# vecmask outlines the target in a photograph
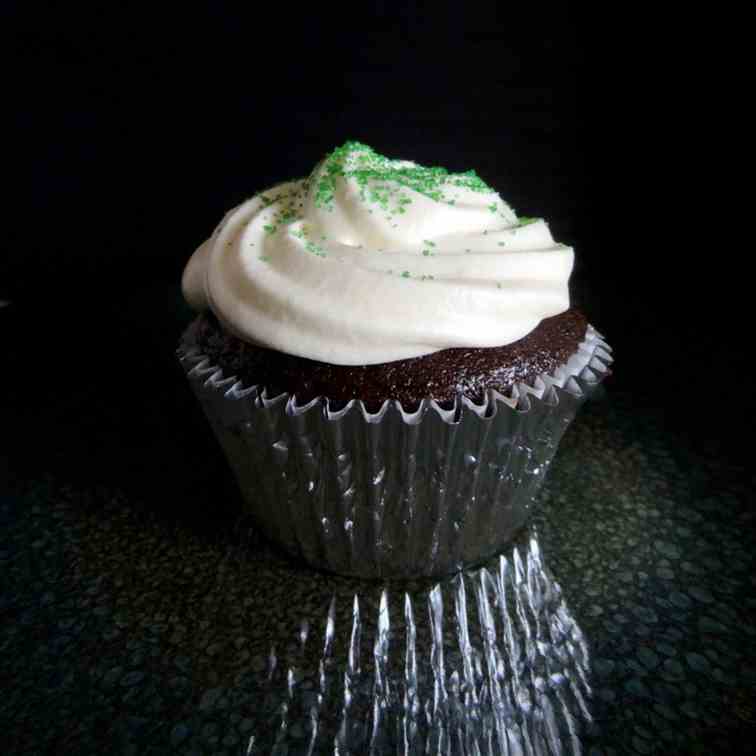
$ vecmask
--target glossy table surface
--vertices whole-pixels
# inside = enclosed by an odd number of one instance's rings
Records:
[[[89,364],[75,344],[57,347],[54,378],[43,370],[7,385],[2,411],[10,419],[0,519],[2,696],[0,724],[11,753],[335,753],[494,753],[681,754],[746,753],[756,733],[756,578],[754,574],[752,481],[740,462],[717,446],[685,439],[666,425],[665,415],[619,383],[585,406],[563,440],[531,524],[504,554],[477,570],[435,582],[375,584],[313,572],[282,557],[258,538],[239,510],[239,496],[171,353],[159,351],[187,319],[179,305],[166,311],[154,332],[127,307],[110,330],[116,344]],[[34,358],[27,342],[11,340],[10,354],[23,362]]]

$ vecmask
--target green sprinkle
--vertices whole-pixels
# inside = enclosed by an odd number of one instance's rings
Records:
[[[401,219],[414,200],[406,192],[418,193],[434,201],[454,205],[462,190],[490,195],[495,193],[473,170],[454,174],[444,168],[423,166],[408,161],[394,160],[383,156],[367,145],[356,141],[349,141],[328,154],[316,167],[308,178],[275,186],[255,196],[259,197],[264,232],[271,235],[302,219],[306,198],[310,199],[316,207],[326,212],[333,212],[335,196],[341,182],[350,181],[369,215],[378,209],[392,228],[399,228]],[[304,241],[305,249],[312,254],[323,257],[327,256],[323,248],[306,238],[306,232],[287,229],[294,236]],[[433,256],[436,243],[431,240],[423,240],[422,256]],[[487,207],[493,212],[499,212],[502,206],[498,199]],[[521,218],[518,225],[525,225],[538,219]],[[326,242],[327,235],[321,233],[319,241]]]
[[[540,219],[533,217],[529,217],[523,216],[518,219],[518,225],[523,226],[531,224],[536,222]]]
[[[502,287],[501,283],[497,282],[497,288],[499,289],[503,288]]]
[[[498,246],[502,246],[502,247],[506,245],[506,243],[504,242],[498,242]]]
[[[305,249],[312,254],[321,257],[326,257],[327,255],[322,247],[313,242],[309,240],[305,242]]]
[[[328,154],[313,173],[315,207],[327,207],[332,204],[339,180],[353,179],[358,184],[360,200],[377,205],[386,212],[400,213],[404,205],[412,201],[400,192],[403,187],[421,194],[435,201],[451,201],[446,193],[458,187],[481,193],[492,193],[492,189],[472,171],[454,174],[442,167],[426,167],[404,161],[392,160],[378,153],[370,147],[357,141],[349,141]]]
[[[406,270],[402,272],[401,277],[405,278],[409,278],[410,276],[410,275],[409,271],[406,271]]]
[[[264,262],[269,262],[269,257],[264,255],[260,255],[262,256],[259,256],[259,259]]]

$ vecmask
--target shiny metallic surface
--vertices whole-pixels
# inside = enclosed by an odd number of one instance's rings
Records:
[[[301,406],[288,393],[269,397],[264,387],[246,387],[214,366],[193,346],[191,327],[186,333],[177,355],[235,474],[250,514],[268,538],[313,566],[337,573],[370,578],[398,578],[445,575],[479,563],[500,551],[526,522],[559,442],[580,405],[608,373],[610,349],[591,327],[577,353],[551,376],[542,376],[534,387],[516,386],[508,397],[492,392],[480,406],[460,397],[450,410],[428,400],[410,414],[396,402],[386,401],[378,414],[369,414],[362,403],[354,401],[335,411],[325,398]]]
[[[527,541],[483,568],[442,581],[421,592],[375,586],[351,597],[340,594],[339,600],[351,604],[351,613],[336,623],[335,596],[324,617],[311,619],[312,631],[295,633],[286,657],[279,660],[272,651],[269,669],[255,684],[257,706],[246,747],[249,754],[416,754],[536,756],[577,756],[584,753],[580,737],[592,725],[589,651],[582,632],[571,614],[557,582],[543,564],[535,530]]]

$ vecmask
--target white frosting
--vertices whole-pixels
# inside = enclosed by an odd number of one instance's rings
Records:
[[[321,162],[308,179],[281,184],[246,201],[227,214],[210,239],[199,247],[185,268],[182,285],[186,300],[195,310],[211,309],[225,326],[246,341],[287,353],[334,364],[355,365],[378,363],[418,356],[453,347],[490,347],[512,343],[531,332],[543,318],[559,314],[569,307],[568,281],[573,265],[573,250],[554,241],[544,220],[518,221],[514,211],[473,173],[457,174],[386,159],[359,143],[348,143]]]

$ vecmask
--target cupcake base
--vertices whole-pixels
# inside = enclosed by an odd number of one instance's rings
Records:
[[[249,514],[269,539],[319,569],[367,578],[403,578],[444,575],[477,564],[500,551],[526,522],[560,439],[580,405],[608,374],[610,348],[590,325],[576,352],[552,373],[539,376],[530,384],[516,384],[508,396],[489,390],[479,404],[458,396],[449,409],[428,399],[408,413],[399,402],[387,400],[373,413],[359,400],[335,403],[321,396],[301,405],[288,392],[272,396],[264,386],[243,384],[214,365],[199,351],[196,320],[184,335],[177,355],[238,481]]]
[[[588,323],[582,311],[574,308],[542,320],[535,329],[518,341],[498,347],[447,348],[418,357],[368,365],[337,365],[320,362],[250,344],[235,336],[216,319],[211,311],[198,316],[195,328],[196,347],[214,364],[248,384],[256,383],[267,386],[269,391],[287,392],[303,403],[320,396],[345,403],[353,399],[361,400],[373,411],[377,411],[387,398],[400,401],[405,409],[417,407],[424,398],[449,403],[461,394],[480,404],[491,389],[507,395],[517,383],[532,384],[539,376],[550,373],[565,363],[578,349],[586,333]]]

